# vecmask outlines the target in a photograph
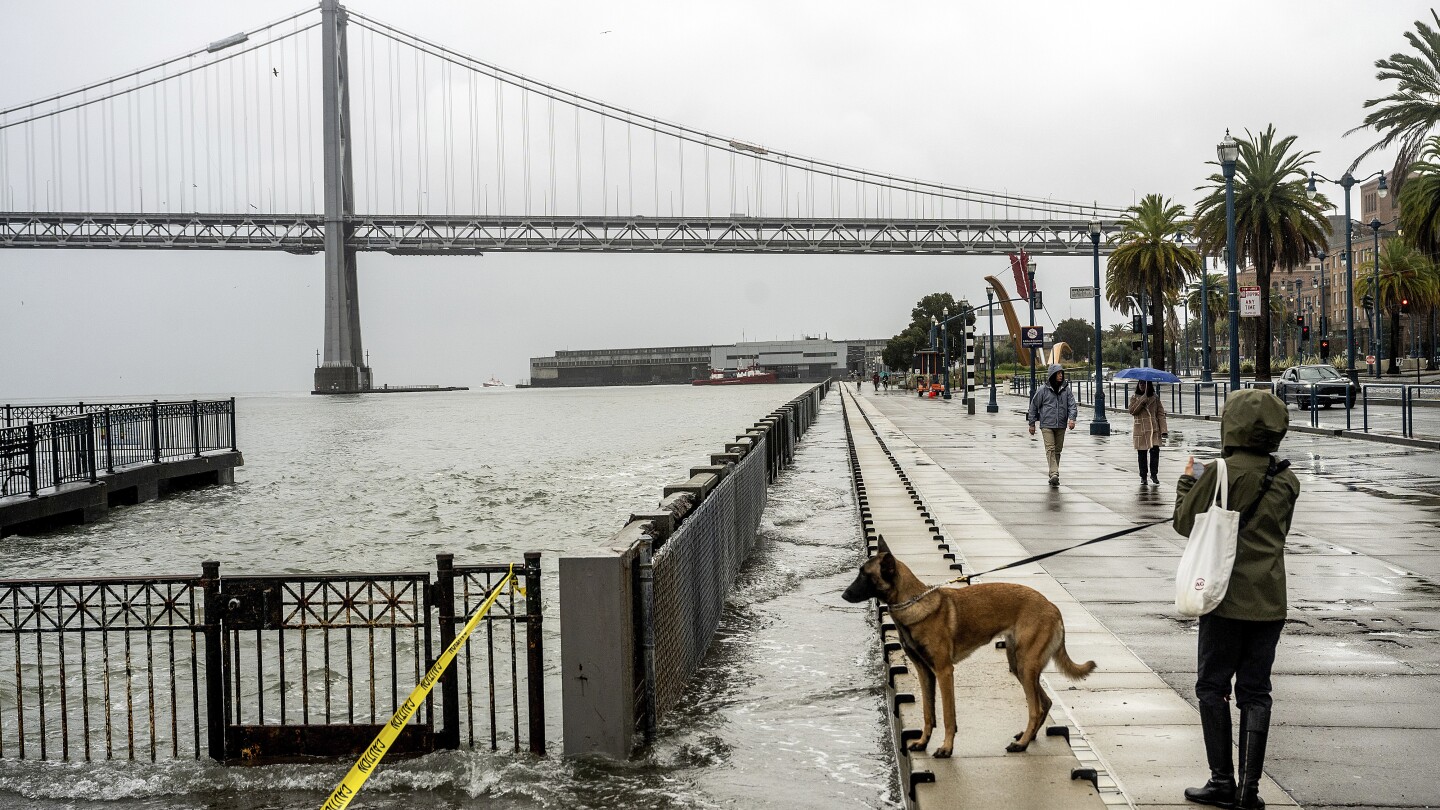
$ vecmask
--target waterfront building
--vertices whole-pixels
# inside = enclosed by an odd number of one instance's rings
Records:
[[[855,371],[866,376],[880,368],[880,357],[887,339],[833,340],[822,337],[805,337],[791,340],[751,341],[717,345],[557,351],[554,356],[530,358],[530,384],[535,387],[683,384],[707,376],[711,368],[735,370],[755,366],[775,372],[779,381],[798,382],[818,382],[830,377],[844,377]]]

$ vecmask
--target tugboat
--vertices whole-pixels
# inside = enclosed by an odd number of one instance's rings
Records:
[[[485,388],[502,387],[507,387],[506,384],[501,381],[493,375],[490,379],[481,384]]]
[[[736,370],[711,369],[708,377],[691,381],[693,385],[735,385],[777,383],[777,374],[773,371],[766,371],[755,365],[747,368]]]

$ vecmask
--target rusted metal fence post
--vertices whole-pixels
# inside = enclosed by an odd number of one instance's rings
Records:
[[[192,400],[190,409],[191,419],[193,451],[196,458],[201,457],[201,435],[198,400]]]
[[[114,474],[113,448],[113,426],[112,426],[110,409],[106,407],[103,412],[103,427],[105,439],[105,456],[107,473]]]
[[[38,471],[36,431],[33,420],[28,420],[27,425],[27,473],[29,480],[29,497],[34,498],[38,497]]]
[[[546,754],[545,729],[545,699],[543,653],[540,552],[526,552],[524,556],[527,618],[526,630],[529,743],[531,753],[541,755]]]
[[[437,575],[434,604],[438,607],[439,643],[441,650],[448,649],[455,637],[455,619],[453,553],[438,553],[436,557],[437,563]],[[436,740],[438,747],[446,749],[459,749],[460,727],[458,681],[457,665],[452,664],[440,678],[440,688],[442,703],[442,726]]]
[[[204,590],[204,606],[206,727],[208,742],[208,754],[211,759],[221,762],[225,761],[225,728],[227,720],[224,703],[225,699],[221,619],[224,609],[220,592],[219,565],[217,561],[202,562],[202,579]]]
[[[152,401],[150,418],[151,424],[151,435],[153,454],[153,462],[157,464],[161,463],[161,450],[158,407],[158,401]]]
[[[95,422],[93,414],[86,414],[86,429],[84,447],[86,462],[88,466],[89,482],[93,484],[98,482],[98,466],[96,462],[96,451],[94,439],[95,433]]]

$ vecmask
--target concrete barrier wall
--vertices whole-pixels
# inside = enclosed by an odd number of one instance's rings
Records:
[[[818,416],[820,402],[832,384],[827,380],[771,413],[694,468],[689,478],[663,486],[662,499],[653,511],[632,515],[621,530],[593,552],[563,556],[559,561],[564,754],[598,754],[620,759],[628,757],[643,734],[677,699],[701,662],[718,623],[728,591],[753,546],[768,487],[793,460],[796,443]]]

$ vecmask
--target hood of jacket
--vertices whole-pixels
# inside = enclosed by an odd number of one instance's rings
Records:
[[[1049,364],[1046,376],[1046,383],[1053,386],[1055,375],[1063,371],[1063,366],[1060,364]]]
[[[1261,453],[1272,453],[1278,449],[1288,429],[1288,414],[1285,404],[1271,393],[1257,389],[1242,389],[1229,394],[1226,399],[1221,425],[1222,447],[1227,451],[1235,449],[1245,449]]]

